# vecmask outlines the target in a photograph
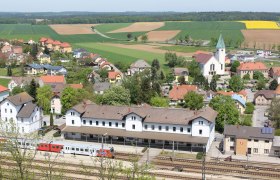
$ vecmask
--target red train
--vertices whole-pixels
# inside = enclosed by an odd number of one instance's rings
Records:
[[[37,146],[37,150],[39,151],[43,151],[52,152],[60,153],[63,148],[63,145],[59,144],[53,144],[45,143],[41,143]]]

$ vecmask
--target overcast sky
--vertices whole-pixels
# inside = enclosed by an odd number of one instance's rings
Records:
[[[142,11],[174,11],[183,12],[206,11],[245,11],[280,12],[280,0],[97,0],[30,0],[0,0],[1,7],[0,10],[2,12],[46,12],[50,11],[54,12],[67,11],[80,11],[103,12],[107,12]]]

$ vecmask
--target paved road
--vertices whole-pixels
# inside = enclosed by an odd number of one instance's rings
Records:
[[[264,127],[264,123],[268,118],[264,116],[265,111],[268,109],[268,106],[255,106],[255,110],[253,114],[253,127]]]
[[[12,79],[12,77],[8,76],[0,76],[1,79]]]
[[[252,92],[251,89],[245,89],[245,90],[247,94],[247,102],[253,102],[254,98],[254,96],[255,92]]]

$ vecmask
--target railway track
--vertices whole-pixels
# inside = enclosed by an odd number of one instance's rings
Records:
[[[216,174],[219,175],[225,173],[235,174],[242,175],[245,177],[263,177],[263,178],[267,177],[269,178],[280,179],[280,173],[278,169],[274,167],[269,168],[267,167],[263,168],[254,166],[247,166],[247,170],[244,169],[244,165],[238,164],[223,163],[211,162],[206,162],[205,167],[206,173]],[[179,167],[184,170],[182,171],[184,172],[188,172],[192,170],[199,170],[201,174],[202,162],[198,160],[182,159],[176,159],[172,162],[170,162],[170,158],[168,157],[158,157],[153,160],[153,163],[162,169],[166,168],[167,169],[171,169],[175,167]]]

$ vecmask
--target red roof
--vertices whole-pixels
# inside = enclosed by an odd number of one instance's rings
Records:
[[[245,96],[247,96],[247,94],[245,90],[240,90],[242,91],[238,92],[238,94]]]
[[[195,52],[194,55],[195,56],[199,54],[211,54],[209,52],[205,51],[203,51],[199,50]]]
[[[217,91],[217,95],[218,94],[226,96],[233,96],[231,95],[236,94],[232,91],[228,92],[224,91]]]
[[[63,42],[60,46],[64,48],[71,47],[71,45],[69,43],[65,42]]]
[[[214,55],[207,53],[209,54],[201,53],[199,54],[194,55],[194,57],[196,61],[197,62],[202,64],[206,64],[213,56]]]
[[[275,91],[275,94],[280,94],[280,86],[279,84]]]
[[[50,39],[46,39],[48,40],[44,43],[51,44],[55,41],[53,40],[49,38]]]
[[[110,63],[106,61],[107,62],[102,63],[100,67],[102,68],[106,65],[112,66],[111,65]]]
[[[43,82],[46,83],[65,83],[65,79],[64,76],[50,76],[46,75],[48,76],[42,76],[40,77]]]
[[[0,86],[0,92],[8,91],[9,89],[1,85]]]
[[[117,75],[121,75],[120,74],[119,72],[110,72],[112,71],[108,72],[108,78],[111,79],[116,79]]]
[[[38,41],[43,42],[44,42],[48,40],[49,39],[45,37],[41,37],[43,38],[39,38],[41,39]]]
[[[184,99],[184,97],[187,93],[191,91],[195,91],[197,90],[197,86],[195,85],[182,85],[178,86],[176,84],[169,93],[169,98],[172,100],[180,100]]]
[[[267,70],[267,67],[261,62],[248,62],[244,63],[240,64],[240,65],[237,69],[237,70],[242,71],[247,70],[245,71],[250,71],[263,70]]]
[[[75,89],[82,89],[83,88],[83,84],[69,84],[69,86]]]
[[[61,45],[61,42],[56,40],[53,42],[53,45]]]

